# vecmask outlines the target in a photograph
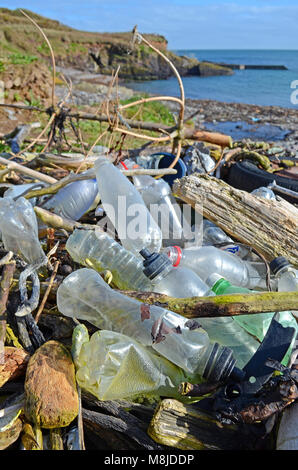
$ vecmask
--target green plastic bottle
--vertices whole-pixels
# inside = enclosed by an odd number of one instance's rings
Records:
[[[268,329],[275,312],[270,312],[268,313],[263,313],[244,315],[232,316],[235,322],[260,341],[262,341]],[[213,273],[206,281],[206,283],[216,295],[225,295],[241,293],[257,293],[257,291],[253,291],[247,288],[234,286],[227,280],[218,274]],[[279,322],[285,327],[289,326],[295,328],[296,334],[298,333],[297,323],[292,313],[288,311],[279,312]],[[283,362],[285,364],[285,358]],[[288,353],[286,357],[288,357]]]

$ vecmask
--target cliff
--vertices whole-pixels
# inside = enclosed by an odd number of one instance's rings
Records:
[[[26,10],[44,30],[52,45],[57,65],[75,68],[82,70],[104,74],[110,74],[120,65],[119,78],[138,80],[164,79],[172,76],[172,71],[166,62],[146,45],[137,44],[132,52],[128,54],[130,50],[131,33],[98,33],[75,30],[56,21],[41,16]],[[8,64],[26,64],[38,59],[49,64],[49,48],[38,31],[19,11],[0,8],[0,73]],[[195,59],[177,55],[167,50],[167,41],[162,35],[146,34],[145,37],[156,47],[163,51],[173,62],[182,76],[193,75],[207,76],[212,75],[229,75],[234,72],[226,67],[199,61]]]

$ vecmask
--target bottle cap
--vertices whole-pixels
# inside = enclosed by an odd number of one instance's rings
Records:
[[[278,256],[280,257],[277,257],[269,263],[270,268],[273,273],[274,274],[275,274],[282,268],[290,265],[289,261],[284,257],[282,256]]]
[[[145,259],[143,262],[144,269],[143,270],[144,274],[150,279],[153,279],[165,269],[170,266],[172,267],[172,264],[169,258],[164,254],[156,253],[152,253],[146,248],[140,251],[141,256]]]

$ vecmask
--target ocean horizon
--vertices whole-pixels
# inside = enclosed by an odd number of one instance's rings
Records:
[[[281,107],[298,109],[298,105],[291,101],[294,90],[290,85],[298,79],[298,50],[269,50],[235,49],[231,50],[219,49],[206,49],[202,50],[192,49],[173,50],[176,54],[196,58],[201,61],[206,61],[230,64],[265,65],[284,65],[289,70],[234,70],[234,76],[221,76],[203,77],[197,76],[183,77],[186,98],[193,99],[211,99],[226,102],[234,102],[268,106],[272,105]],[[138,82],[129,81],[126,85],[137,91],[165,95],[179,96],[179,87],[175,76],[165,80],[154,80]]]

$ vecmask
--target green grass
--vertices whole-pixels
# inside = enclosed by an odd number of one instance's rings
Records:
[[[170,126],[175,124],[175,122],[171,112],[169,110],[165,105],[157,101],[151,101],[153,102],[144,103],[141,105],[133,106],[122,112],[125,113],[125,117],[129,119],[133,119],[136,114],[135,119],[147,122],[161,123]],[[129,99],[125,100],[121,100],[121,104],[128,104],[143,98],[148,97],[148,95],[143,95],[139,96],[135,96]]]
[[[10,54],[8,57],[9,60],[11,64],[17,65],[18,64],[24,65],[29,64],[37,60],[38,58],[35,56],[28,54],[16,53],[14,54]]]

